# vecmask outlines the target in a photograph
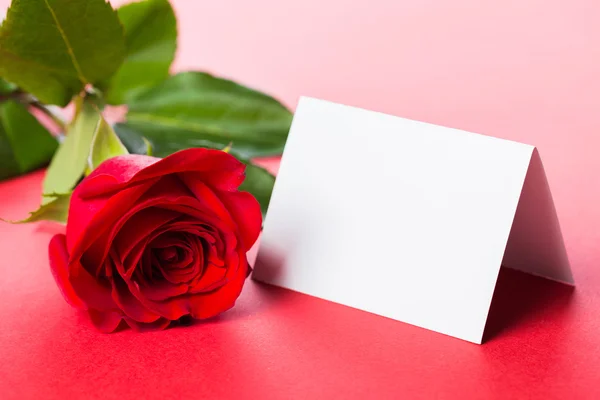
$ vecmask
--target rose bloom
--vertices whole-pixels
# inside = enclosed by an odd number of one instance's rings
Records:
[[[49,246],[50,265],[58,285],[66,300],[75,307],[87,310],[94,325],[103,332],[113,332],[123,320],[130,327],[140,330],[165,328],[173,321],[187,316],[197,319],[210,318],[232,307],[241,291],[245,280],[251,270],[245,254],[256,241],[261,229],[262,219],[259,204],[250,193],[237,191],[244,178],[245,165],[223,151],[193,148],[175,153],[163,159],[139,155],[120,156],[105,161],[78,185],[71,198],[66,233],[53,236]]]

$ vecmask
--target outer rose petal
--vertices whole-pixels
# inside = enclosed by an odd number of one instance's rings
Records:
[[[102,311],[110,311],[118,309],[111,296],[111,289],[101,283],[84,269],[79,262],[69,265],[69,276],[75,292],[87,307]]]
[[[64,234],[56,234],[51,240],[49,244],[49,257],[51,270],[55,280],[61,293],[67,302],[73,307],[81,309],[86,309],[85,305],[77,295],[69,279],[68,267],[69,257],[66,245],[66,238]]]
[[[232,227],[235,225],[232,219],[220,198],[216,195],[214,190],[203,182],[195,179],[193,174],[188,174],[184,173],[179,175],[181,180],[198,201],[204,205],[207,210],[216,216],[221,220],[228,223]]]
[[[247,275],[248,263],[243,255],[244,259],[240,259],[240,265],[229,277],[229,281],[223,287],[211,293],[192,296],[190,299],[191,307],[191,317],[198,319],[206,319],[217,315],[233,307],[242,290]]]
[[[169,282],[155,282],[151,285],[146,286],[140,285],[140,295],[146,298],[150,301],[163,301],[170,298],[186,294],[188,290],[188,285],[186,284],[174,285]]]
[[[242,183],[244,176],[245,165],[229,154],[219,150],[200,148],[191,148],[174,153],[162,159],[147,156],[133,155],[125,155],[112,158],[104,162],[85,179],[78,187],[83,198],[92,197],[109,193],[113,193],[126,187],[151,179],[159,178],[165,175],[186,172],[193,172],[198,173],[198,179],[215,188],[222,190],[234,190]],[[97,178],[102,175],[108,175],[108,177]]]
[[[132,208],[143,194],[151,187],[152,182],[148,182],[147,184],[134,187],[124,190],[112,196],[105,196],[88,199],[82,199],[80,195],[79,185],[74,191],[71,199],[67,227],[67,245],[71,258],[79,258],[86,249],[105,231],[112,228],[117,220],[128,210]],[[102,260],[93,260],[97,264]]]
[[[244,174],[245,168],[244,164],[231,155],[220,150],[201,148],[192,148],[190,149],[182,150],[172,154],[140,172],[132,180],[133,182],[173,173],[192,172],[198,173],[198,179],[215,188],[222,190],[232,190],[237,189],[244,179]]]
[[[201,181],[195,180],[194,174],[184,173],[180,175],[182,180],[199,201],[203,203],[217,215],[222,220],[229,223],[232,222],[236,226],[245,249],[249,250],[258,238],[262,225],[262,215],[258,201],[251,194],[247,192],[212,190]]]
[[[102,312],[91,309],[88,312],[90,316],[92,322],[96,328],[102,332],[106,333],[110,333],[116,330],[120,323],[122,319],[121,315],[117,311]]]
[[[159,319],[161,316],[151,311],[146,307],[129,291],[127,283],[117,276],[114,276],[112,284],[113,288],[112,293],[113,298],[125,315],[130,318],[138,322],[149,323],[153,322]],[[123,270],[120,266],[119,270]]]
[[[139,322],[127,317],[124,317],[125,322],[133,329],[140,332],[156,330],[160,330],[164,329],[168,327],[171,321],[165,318],[160,318],[153,322],[145,323]]]
[[[88,188],[94,192],[98,189],[105,189],[121,183],[126,183],[137,173],[143,169],[161,160],[160,158],[143,155],[124,155],[122,156],[114,157],[107,160],[102,163],[96,168],[92,172],[79,186],[88,181],[95,179],[96,177],[103,176],[103,183],[107,186],[100,185],[101,181],[96,181],[95,186],[97,189]],[[83,187],[88,186],[86,183]]]
[[[225,206],[236,223],[240,233],[242,243],[246,251],[252,247],[258,238],[262,225],[262,215],[258,201],[249,192],[227,192],[219,191],[217,194]]]

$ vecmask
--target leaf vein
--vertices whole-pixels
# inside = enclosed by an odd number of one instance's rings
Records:
[[[72,47],[54,11],[49,4],[48,0],[43,0],[51,14],[54,21],[55,21],[55,25],[61,36],[64,42],[70,57],[78,76],[80,80],[84,85],[88,82],[83,73],[76,58]]]

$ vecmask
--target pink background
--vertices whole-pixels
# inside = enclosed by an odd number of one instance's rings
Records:
[[[110,398],[147,395],[184,396],[278,398],[392,398],[401,396],[433,398],[600,398],[600,158],[597,151],[600,144],[600,3],[596,0],[423,0],[173,1],[179,18],[180,40],[176,69],[205,69],[269,92],[293,108],[301,94],[538,145],[554,197],[578,288],[572,292],[557,284],[503,271],[489,327],[492,333],[486,345],[478,346],[309,297],[248,282],[237,308],[217,320],[183,329],[140,335],[128,331],[110,336],[94,333],[85,319],[67,306],[55,287],[47,267],[46,246],[53,228],[46,225],[0,226],[1,265],[0,388],[5,398],[80,397],[88,391]],[[37,205],[41,172],[0,184],[0,216],[19,217]]]

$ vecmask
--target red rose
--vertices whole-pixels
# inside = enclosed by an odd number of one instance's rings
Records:
[[[262,222],[259,204],[251,194],[236,190],[244,178],[244,165],[223,151],[204,149],[188,149],[162,159],[137,155],[120,156],[105,161],[77,186],[71,198],[66,234],[54,236],[49,245],[50,264],[55,278],[66,300],[75,307],[87,309],[95,326],[103,332],[113,332],[123,320],[134,329],[165,328],[171,322],[185,316],[200,319],[212,317],[233,306],[250,271],[246,254],[258,237]]]

